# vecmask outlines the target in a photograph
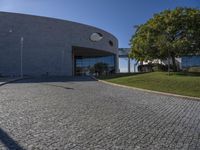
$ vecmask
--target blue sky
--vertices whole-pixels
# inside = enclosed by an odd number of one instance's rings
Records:
[[[144,23],[155,14],[165,9],[172,9],[178,7],[189,7],[200,8],[200,0],[0,0],[0,11],[4,11],[21,13],[52,17],[78,22],[95,26],[103,29],[113,34],[118,38],[119,42],[119,47],[129,47],[129,41],[134,32],[133,26]],[[127,68],[127,60],[120,60],[120,69],[126,72]]]
[[[95,26],[104,29],[113,34],[119,39],[119,47],[127,47],[131,36],[134,32],[133,26],[143,23],[149,19],[153,14],[161,11],[165,9],[172,9],[178,6],[189,7],[200,7],[200,0],[0,0],[0,11],[5,11],[23,13],[44,16],[59,18],[78,22]]]

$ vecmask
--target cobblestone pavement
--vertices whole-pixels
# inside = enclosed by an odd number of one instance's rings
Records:
[[[112,150],[121,150],[125,149],[130,150],[135,150],[145,149],[149,150],[176,149],[200,149],[200,102],[186,99],[149,93],[135,90],[112,86],[85,78],[67,79],[62,78],[54,79],[52,78],[43,83],[44,79],[25,80],[24,83],[13,83],[0,87],[0,149],[39,149],[46,150],[57,149],[61,150],[65,149],[84,150],[101,150],[105,149]]]

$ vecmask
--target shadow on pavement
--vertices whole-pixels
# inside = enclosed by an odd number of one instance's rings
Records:
[[[17,83],[44,83],[59,82],[81,82],[88,81],[86,82],[91,81],[95,81],[97,80],[90,78],[92,77],[86,76],[80,77],[76,76],[78,77],[74,76],[76,77],[30,77],[14,82]]]
[[[21,146],[8,135],[5,131],[0,128],[0,142],[7,148],[5,149],[12,150],[24,150]]]

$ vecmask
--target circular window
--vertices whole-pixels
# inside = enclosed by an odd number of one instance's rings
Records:
[[[110,40],[109,41],[109,45],[112,46],[115,44]]]
[[[103,39],[103,35],[100,33],[92,33],[90,37],[90,40],[95,42],[99,41]]]

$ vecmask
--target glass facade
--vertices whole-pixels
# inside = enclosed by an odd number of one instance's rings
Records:
[[[111,56],[104,56],[88,57],[76,56],[75,59],[75,75],[79,75],[77,76],[84,75],[92,75],[107,74],[111,74],[115,72],[115,59],[114,55],[109,55]]]

